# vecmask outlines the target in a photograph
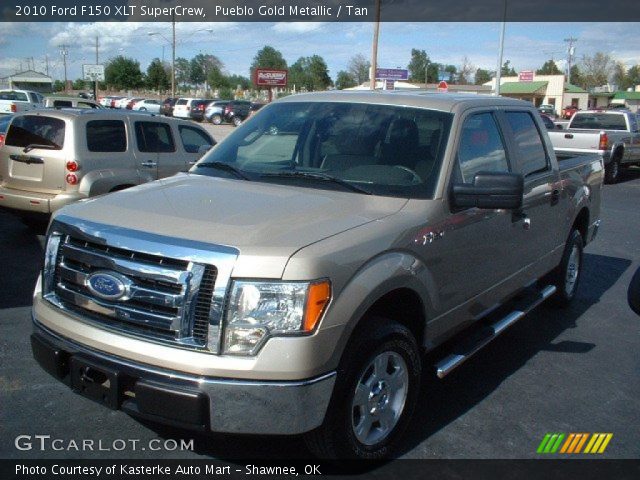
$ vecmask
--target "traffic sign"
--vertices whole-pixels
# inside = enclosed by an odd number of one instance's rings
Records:
[[[443,80],[444,81],[440,81],[437,88],[437,91],[442,92],[448,92],[448,86],[447,82]]]
[[[105,81],[105,72],[104,65],[100,64],[83,64],[83,79],[89,81]]]

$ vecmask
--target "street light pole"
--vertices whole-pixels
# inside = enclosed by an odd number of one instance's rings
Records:
[[[175,22],[175,12],[172,15],[172,57],[171,80],[171,98],[175,97],[175,53],[176,45]]]
[[[501,29],[498,63],[496,73],[496,83],[494,91],[495,96],[500,96],[500,86],[502,65],[503,59],[504,41],[506,21],[507,0],[504,0],[503,19]]]
[[[380,22],[380,0],[375,0],[375,15],[374,32],[372,48],[371,63],[370,85],[370,89],[375,91],[376,85],[377,55],[379,34]]]

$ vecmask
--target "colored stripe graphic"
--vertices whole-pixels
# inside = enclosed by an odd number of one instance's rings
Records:
[[[575,433],[570,433],[566,441],[560,451],[560,453],[566,453],[569,447],[573,441],[575,437]]]
[[[600,454],[604,452],[610,441],[613,435],[612,433],[596,433],[593,437],[592,441],[590,441],[588,446],[584,453],[596,454],[596,453]]]
[[[542,454],[556,453],[565,454],[603,454],[614,435],[611,433],[571,433],[567,434],[561,433],[547,433],[542,440],[537,449],[537,453]]]
[[[544,437],[537,450],[537,454],[538,452],[540,454],[544,452],[545,447],[549,440],[551,436],[550,432],[549,434],[548,432]]]

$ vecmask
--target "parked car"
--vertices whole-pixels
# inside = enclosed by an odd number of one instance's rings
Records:
[[[32,353],[42,368],[78,393],[105,405],[176,426],[236,434],[304,435],[311,450],[323,457],[380,458],[394,454],[420,400],[420,420],[435,417],[438,411],[424,411],[440,403],[419,396],[423,371],[433,369],[441,379],[547,298],[565,306],[575,297],[583,270],[583,247],[594,239],[599,223],[603,168],[600,157],[584,156],[558,164],[535,106],[527,102],[499,97],[369,92],[353,94],[326,92],[289,96],[266,106],[258,116],[213,149],[186,174],[66,207],[53,218],[46,241],[43,272],[34,292]],[[529,337],[518,339],[526,350]],[[43,393],[42,403],[53,401]]]
[[[256,102],[252,102],[250,105],[249,113],[249,117],[248,118],[252,117],[258,111],[267,104]]]
[[[113,96],[104,96],[98,98],[98,103],[102,106],[106,108],[110,108],[112,99],[117,98]]]
[[[161,113],[166,116],[172,116],[173,110],[175,103],[178,99],[177,97],[168,97],[163,101],[161,109]]]
[[[188,97],[190,98],[180,98],[175,102],[172,114],[174,117],[187,119],[191,118],[191,111],[193,103],[202,99]]]
[[[565,119],[571,119],[572,117],[579,109],[578,107],[573,105],[569,105],[564,108],[562,112],[562,118]]]
[[[614,110],[595,110],[579,111],[574,114],[565,130],[550,133],[550,138],[557,155],[570,155],[592,153],[602,156],[605,167],[605,183],[616,183],[620,177],[621,169],[633,165],[640,165],[640,133],[637,115],[630,111],[616,109]]]
[[[216,125],[220,125],[223,121],[224,110],[226,106],[230,101],[228,100],[217,100],[219,101],[214,101],[208,104],[205,110],[204,116],[206,120]]]
[[[224,110],[224,120],[229,123],[231,123],[235,126],[239,126],[245,120],[249,117],[250,112],[251,102],[243,100],[233,100],[228,103]]]
[[[123,101],[127,98],[126,97],[112,96],[114,97],[110,97],[110,105],[109,103],[110,108],[120,108],[118,105]]]
[[[160,113],[161,107],[162,106],[159,100],[151,99],[142,99],[134,104],[131,110],[138,111],[147,111],[151,113]]]
[[[195,100],[191,103],[191,107],[189,111],[189,118],[196,121],[200,122],[204,120],[204,116],[206,108],[213,100],[207,99],[198,99],[200,100]]]
[[[45,98],[44,106],[50,108],[77,108],[100,109],[104,108],[99,103],[92,100],[81,97],[70,97],[53,96]]]
[[[6,114],[8,115],[4,115],[0,116],[0,146],[1,148],[4,143],[6,132],[13,116],[12,114]]]
[[[216,142],[205,130],[193,123],[156,116],[105,110],[52,110],[15,115],[7,132],[4,146],[0,151],[0,205],[30,222],[36,213],[47,215],[63,206],[80,199],[111,192],[172,175],[186,169]]]
[[[140,98],[136,97],[137,98],[132,98],[128,101],[126,106],[124,107],[128,110],[132,110],[135,105],[139,102],[143,100],[144,100],[144,98]]]
[[[543,114],[547,115],[554,118],[558,115],[556,115],[555,106],[553,105],[547,104],[543,104],[538,107],[538,111]]]
[[[44,107],[44,97],[41,93],[25,90],[0,90],[0,115],[5,114],[12,114]]]
[[[94,98],[94,94],[90,92],[79,92],[78,95],[78,97],[86,99],[92,99]]]
[[[551,117],[545,114],[540,114],[540,115],[547,130],[556,130],[557,128]]]

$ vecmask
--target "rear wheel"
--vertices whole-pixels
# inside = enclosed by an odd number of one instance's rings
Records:
[[[217,114],[215,114],[211,117],[210,121],[215,125],[219,125],[222,123],[222,119],[221,115]]]
[[[573,230],[567,240],[561,261],[557,268],[552,272],[551,277],[552,283],[556,288],[556,293],[552,298],[555,305],[559,307],[567,307],[575,297],[581,276],[583,260],[583,252],[584,244],[582,236],[578,230]]]
[[[368,324],[366,330],[360,330],[348,345],[340,365],[331,402],[322,426],[306,435],[306,441],[310,450],[319,457],[333,459],[342,458],[381,459],[391,455],[407,427],[416,404],[419,390],[421,367],[420,353],[416,340],[407,328],[390,320],[377,317],[363,320]]]
[[[611,160],[605,167],[605,183],[610,184],[614,184],[618,182],[620,177],[621,170],[620,161],[620,156],[616,154]]]

